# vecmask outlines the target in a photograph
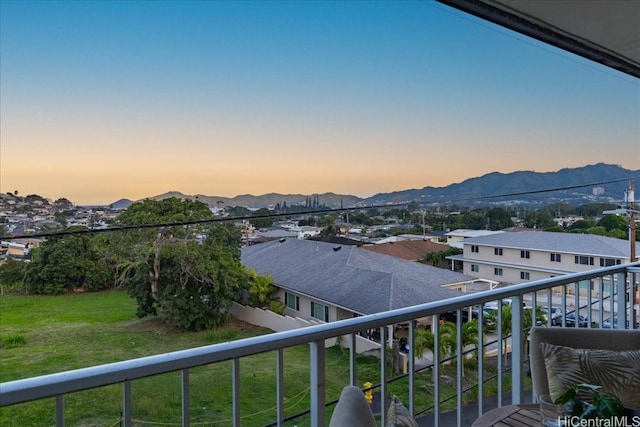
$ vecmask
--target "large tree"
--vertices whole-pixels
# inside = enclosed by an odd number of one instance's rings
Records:
[[[79,289],[94,291],[109,287],[112,281],[108,264],[100,260],[100,254],[93,237],[87,234],[72,235],[51,237],[33,252],[33,260],[27,266],[24,280],[29,293],[50,294],[59,294]]]
[[[126,249],[131,255],[122,269],[125,285],[138,304],[138,316],[160,315],[170,323],[185,330],[198,330],[216,327],[226,322],[231,301],[248,285],[248,275],[240,261],[240,232],[232,224],[216,225],[187,225],[183,223],[210,219],[213,213],[201,202],[171,198],[158,201],[147,200],[133,204],[118,218],[121,225],[172,224],[140,230],[134,243]]]
[[[486,220],[489,230],[499,230],[514,226],[513,222],[511,218],[511,214],[506,209],[500,208],[492,208],[487,211],[486,216]]]

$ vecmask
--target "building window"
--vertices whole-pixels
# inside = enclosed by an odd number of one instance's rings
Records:
[[[612,266],[620,264],[621,261],[619,260],[608,258],[600,258],[600,265],[601,267],[605,267]]]
[[[503,269],[501,268],[494,268],[494,274],[497,276],[502,276],[503,274]]]
[[[479,272],[479,265],[475,264],[471,264],[471,271],[474,272]]]
[[[474,253],[479,253],[479,246],[475,245],[471,245],[471,252]]]
[[[503,248],[494,248],[494,255],[498,256],[502,256],[503,254]]]
[[[326,306],[322,304],[316,303],[312,301],[311,304],[311,316],[317,319],[326,322],[330,321],[329,320],[329,311],[328,306]]]
[[[524,258],[529,259],[530,257],[530,251],[526,250],[521,250],[521,258]]]
[[[528,272],[520,272],[520,276],[521,280],[530,280],[530,273]]]
[[[575,259],[575,264],[588,265],[594,265],[594,257],[584,256],[577,256],[576,254]]]
[[[553,262],[561,262],[561,254],[559,253],[551,253],[550,256],[550,261]]]
[[[299,297],[296,295],[286,292],[285,293],[285,302],[287,307],[296,311],[299,311]]]

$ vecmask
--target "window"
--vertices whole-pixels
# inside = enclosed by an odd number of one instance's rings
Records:
[[[330,321],[329,320],[329,311],[328,306],[326,306],[322,304],[316,303],[312,301],[311,304],[311,316],[317,319],[326,322]]]
[[[530,280],[530,273],[528,272],[522,272],[521,270],[520,275],[521,280]]]
[[[600,266],[602,267],[606,267],[620,264],[622,262],[619,260],[608,258],[600,258]]]
[[[530,251],[526,250],[521,250],[521,258],[524,258],[529,259],[530,257]]]
[[[474,272],[479,272],[479,265],[475,264],[471,264],[471,271]]]
[[[299,311],[299,297],[296,295],[286,292],[285,293],[285,302],[287,307],[294,310]]]
[[[553,262],[561,262],[561,254],[559,253],[551,253],[550,256],[550,261]]]
[[[575,259],[575,264],[588,265],[594,265],[594,257],[582,256],[577,256],[576,254]]]
[[[502,276],[503,274],[503,269],[501,268],[494,268],[494,274],[497,276]]]
[[[479,253],[479,246],[475,245],[471,245],[471,252],[474,253]]]
[[[494,248],[494,255],[498,256],[502,256],[503,254],[503,248]]]

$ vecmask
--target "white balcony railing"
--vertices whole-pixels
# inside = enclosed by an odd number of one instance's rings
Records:
[[[514,333],[509,337],[503,338],[494,346],[497,357],[498,406],[503,403],[503,380],[506,374],[502,363],[504,338],[510,342],[510,402],[519,404],[532,397],[524,391],[527,372],[526,332],[523,328],[525,316],[537,317],[538,307],[559,307],[564,314],[556,323],[565,328],[570,320],[565,314],[573,312],[589,319],[584,327],[605,327],[607,319],[617,319],[615,327],[636,328],[633,305],[640,275],[640,262],[557,277],[462,296],[448,300],[294,330],[109,364],[14,381],[0,383],[0,407],[53,398],[56,404],[55,425],[65,426],[65,395],[89,389],[121,384],[123,395],[121,425],[132,426],[132,381],[172,372],[181,372],[182,409],[181,422],[183,426],[190,426],[190,369],[231,360],[233,426],[241,426],[240,387],[240,359],[260,353],[276,352],[276,392],[273,398],[276,414],[272,425],[285,426],[284,405],[284,349],[301,344],[308,344],[310,348],[310,405],[306,415],[312,427],[326,426],[333,402],[327,402],[325,390],[325,340],[340,337],[343,345],[350,348],[350,374],[344,385],[358,385],[355,345],[357,333],[367,330],[378,330],[380,342],[387,342],[389,326],[408,323],[407,346],[413,350],[418,318],[431,318],[436,350],[439,348],[438,333],[440,316],[445,313],[455,313],[458,336],[462,334],[463,311],[495,301],[501,307],[503,299],[510,299],[512,304],[510,329]],[[432,362],[434,404],[432,408],[417,408],[415,403],[416,389],[416,362],[414,357],[408,357],[407,382],[408,408],[413,414],[423,415],[428,411],[435,426],[439,426],[442,413],[441,402],[450,396],[442,396],[440,384],[441,360],[439,351],[433,351]],[[388,350],[383,344],[380,351],[380,383],[374,386],[382,403],[386,402],[390,378],[386,358]],[[455,361],[456,379],[456,425],[462,425],[463,364],[461,356]],[[482,406],[486,396],[483,357],[477,357],[477,409],[478,416],[490,409]],[[503,337],[502,310],[497,310],[496,337]],[[488,338],[479,327],[478,347],[486,349]],[[482,310],[477,310],[479,325],[486,320]],[[456,354],[463,354],[462,341],[457,340]],[[384,420],[386,407],[380,404],[380,416]],[[547,316],[547,326],[552,327],[552,316]],[[578,321],[572,327],[581,327]]]

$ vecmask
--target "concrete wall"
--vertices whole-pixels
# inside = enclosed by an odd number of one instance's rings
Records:
[[[294,317],[285,315],[283,316],[269,310],[246,306],[234,302],[230,311],[233,316],[238,319],[254,325],[264,327],[279,332],[311,326],[324,323],[319,321],[306,320],[298,317]],[[380,349],[380,344],[360,336],[356,335],[356,353],[364,353]],[[350,348],[350,342],[349,335],[343,335],[340,340],[340,345],[344,348]],[[336,345],[337,339],[333,338],[325,341],[326,348]]]

